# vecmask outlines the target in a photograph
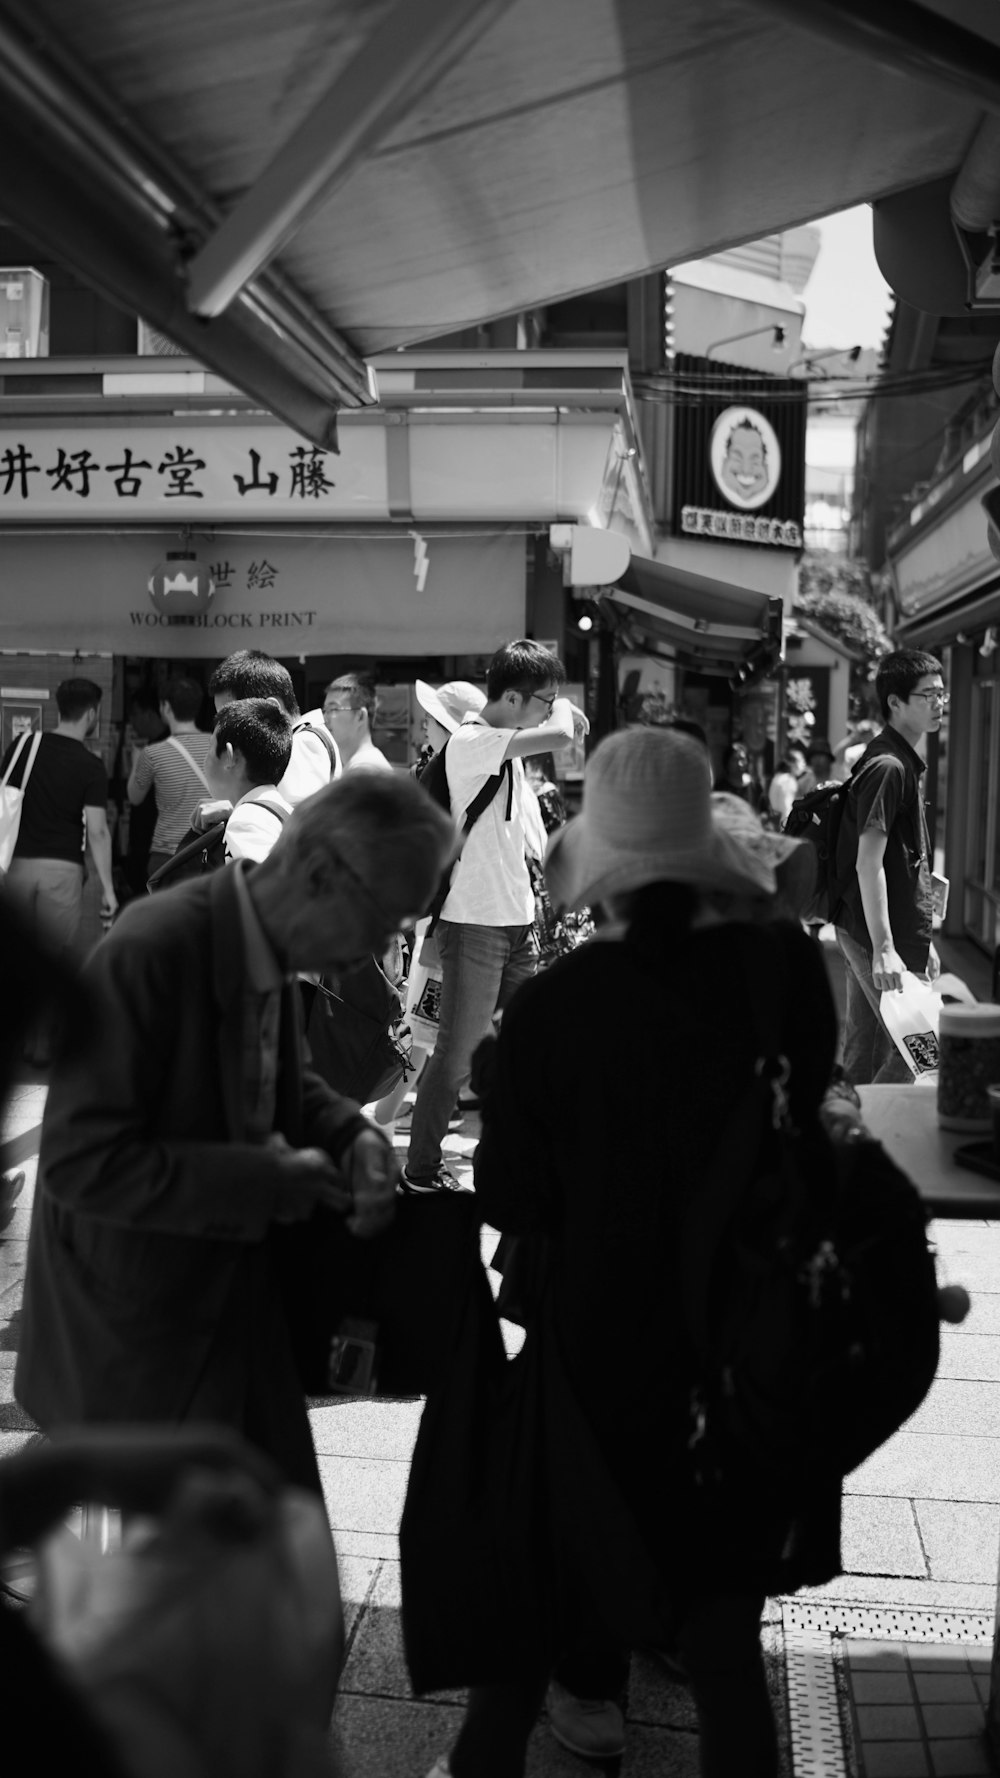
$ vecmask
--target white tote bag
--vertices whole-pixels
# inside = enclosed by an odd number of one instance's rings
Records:
[[[33,734],[26,732],[20,737],[0,785],[0,874],[9,870],[19,832],[24,794],[37,754],[41,738],[40,731]],[[29,741],[31,745],[19,785],[15,787],[10,781]]]

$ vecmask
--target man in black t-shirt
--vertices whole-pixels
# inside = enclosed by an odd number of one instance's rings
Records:
[[[102,914],[108,918],[118,909],[112,877],[111,841],[107,817],[108,785],[105,765],[85,744],[98,727],[102,689],[87,678],[62,681],[55,695],[60,718],[56,729],[42,735],[25,791],[18,835],[7,881],[50,946],[61,952],[72,952],[78,941],[82,907],[84,845],[88,847],[102,886]],[[23,749],[11,782],[20,784],[29,750]],[[14,746],[5,755],[1,768],[6,771]]]
[[[838,841],[838,877],[848,881],[837,917],[838,942],[846,963],[847,998],[842,1061],[854,1085],[908,1083],[914,1078],[880,1018],[881,993],[901,990],[903,970],[936,977],[940,967],[932,942],[932,899],[930,845],[920,783],[926,766],[916,749],[923,737],[939,730],[947,703],[940,661],[921,651],[897,651],[881,658],[875,685],[886,724],[855,765]],[[846,860],[856,860],[854,870],[847,875]]]

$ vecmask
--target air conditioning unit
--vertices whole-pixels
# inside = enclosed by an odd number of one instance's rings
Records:
[[[49,353],[49,282],[43,275],[32,267],[0,267],[0,358],[13,359],[47,357]]]
[[[142,357],[161,356],[188,356],[186,349],[178,345],[164,334],[144,321],[140,317],[138,324],[137,354]]]

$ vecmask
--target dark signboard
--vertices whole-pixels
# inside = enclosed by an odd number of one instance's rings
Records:
[[[803,380],[772,377],[680,353],[673,362],[672,395],[675,417],[672,529],[674,534],[725,542],[801,550],[803,543],[807,385]]]

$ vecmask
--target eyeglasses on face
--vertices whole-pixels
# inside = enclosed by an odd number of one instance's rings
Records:
[[[910,698],[919,698],[928,703],[933,702],[944,708],[950,704],[950,694],[942,688],[931,688],[923,690],[915,690],[910,694]]]
[[[557,694],[547,697],[536,692],[529,693],[530,698],[542,703],[550,714],[556,700]]]
[[[337,713],[350,713],[352,709],[351,704],[342,704],[326,703],[323,707],[323,714],[326,715]]]

